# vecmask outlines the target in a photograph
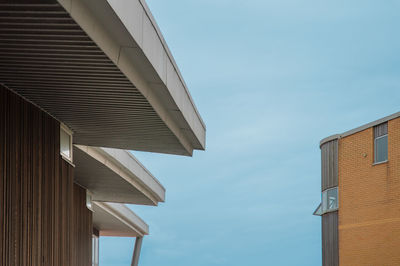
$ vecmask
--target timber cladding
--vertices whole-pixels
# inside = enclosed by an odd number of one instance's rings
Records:
[[[329,212],[323,215],[322,218],[322,266],[339,266],[338,238],[338,212],[337,211],[333,212]]]
[[[340,265],[373,265],[396,266],[400,265],[400,148],[400,118],[388,121],[388,161],[374,166],[374,128],[369,128],[339,140],[339,253]]]
[[[91,265],[92,214],[86,207],[85,203],[86,197],[85,190],[73,183],[74,168],[61,158],[59,150],[59,122],[35,106],[0,85],[0,254],[0,266],[25,266],[29,265],[58,266],[68,265],[87,266]]]
[[[339,265],[338,222],[338,211],[333,212],[329,212],[322,215],[322,266],[335,266]],[[324,191],[327,189],[338,186],[338,140],[334,139],[321,145],[321,190]]]
[[[338,140],[336,139],[331,141],[330,141],[321,145],[321,190],[323,191],[329,188],[338,187]]]

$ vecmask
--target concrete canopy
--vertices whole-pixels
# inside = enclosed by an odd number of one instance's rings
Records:
[[[95,228],[99,230],[100,236],[130,237],[141,237],[149,234],[149,228],[147,224],[139,217],[126,206],[124,204],[100,202],[92,201],[93,217],[93,224]]]
[[[109,148],[101,148],[75,145],[74,149],[75,177],[75,182],[91,192],[93,200],[105,202],[114,202],[135,204],[148,205],[156,205],[160,202],[164,202],[165,198],[165,189],[151,174],[132,154],[127,151]]]
[[[0,0],[0,83],[20,94],[68,126],[74,133],[74,140],[76,144],[187,155],[191,155],[194,149],[205,149],[205,126],[196,108],[171,54],[153,18],[143,0]]]

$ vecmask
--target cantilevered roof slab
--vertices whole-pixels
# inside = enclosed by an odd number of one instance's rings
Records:
[[[144,2],[140,0],[113,1],[101,0],[0,0],[0,83],[15,91],[42,108],[74,131],[74,140],[76,144],[187,155],[191,155],[194,149],[205,149],[205,127],[174,61],[150,12]]]
[[[165,198],[165,189],[151,174],[132,154],[124,150],[108,148],[101,148],[78,145],[74,146],[74,157],[75,171],[74,169],[75,182],[87,189],[92,193],[92,198],[96,201],[125,203],[147,205],[156,205],[160,202],[164,202]]]
[[[149,234],[149,228],[147,224],[126,206],[123,204],[113,203],[97,202],[92,202],[93,216],[93,224],[95,228],[99,230],[100,236],[132,237],[141,237]]]

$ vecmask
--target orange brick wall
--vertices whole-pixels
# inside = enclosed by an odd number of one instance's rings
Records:
[[[400,118],[388,121],[388,162],[373,166],[373,127],[343,138],[339,140],[339,170],[338,174],[339,180],[339,260],[341,266],[363,265],[380,266],[400,266]]]

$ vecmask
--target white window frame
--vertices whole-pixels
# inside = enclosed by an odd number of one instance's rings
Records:
[[[73,133],[68,127],[61,123],[60,124],[60,153],[63,159],[72,164],[73,162]],[[69,147],[70,149],[70,156],[68,156],[61,151],[61,133],[64,132],[70,137]]]

